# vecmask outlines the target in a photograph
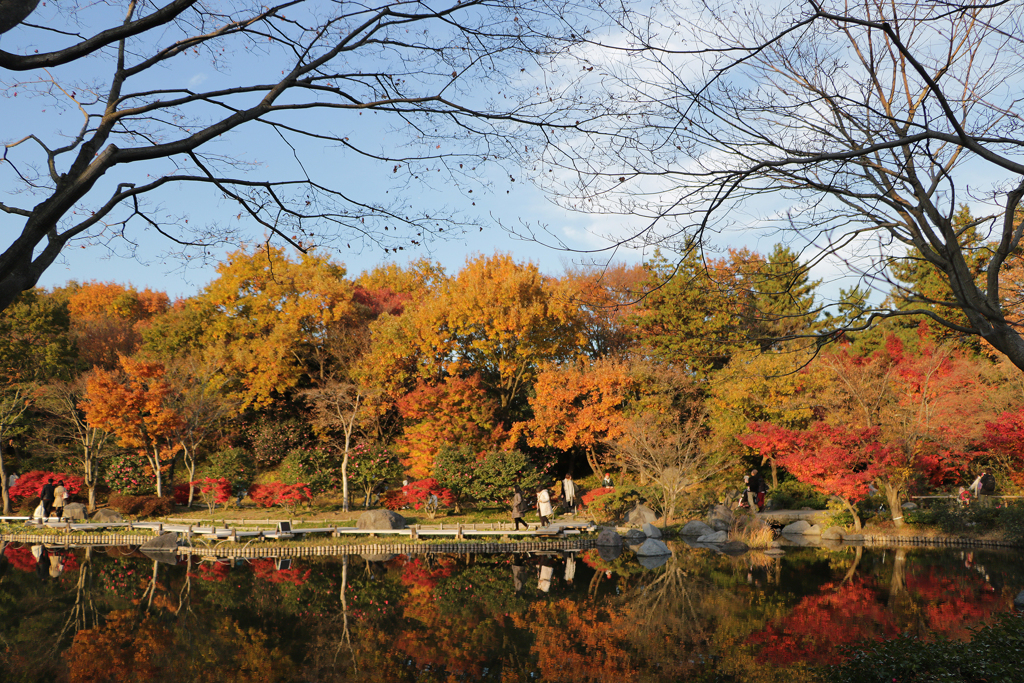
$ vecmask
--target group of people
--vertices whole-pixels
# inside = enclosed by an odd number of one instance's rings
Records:
[[[749,474],[744,476],[744,483],[745,489],[740,498],[739,503],[740,507],[748,508],[753,512],[758,512],[764,508],[765,503],[765,499],[768,489],[766,482],[757,469],[752,469]]]
[[[520,523],[528,531],[529,525],[524,518],[525,511],[530,507],[519,485],[515,484],[513,488],[513,495],[511,501],[511,514],[515,530],[518,531]],[[554,500],[546,485],[541,484],[536,489],[536,503],[540,521],[540,526],[549,526]],[[564,503],[568,514],[575,514],[579,503],[578,490],[570,474],[566,474],[565,478],[562,483],[562,490],[561,497]]]
[[[976,499],[983,495],[992,495],[995,493],[996,483],[994,476],[987,470],[983,470],[968,488],[960,487],[958,496],[959,500],[962,505],[968,505],[972,499]]]
[[[63,479],[55,482],[53,478],[49,478],[40,491],[41,502],[37,508],[35,516],[44,520],[49,519],[51,515],[56,514],[58,521],[62,521],[64,509],[68,496]]]

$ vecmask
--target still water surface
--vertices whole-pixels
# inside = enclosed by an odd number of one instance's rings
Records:
[[[681,680],[810,681],[814,665],[840,661],[844,645],[908,633],[926,637],[968,638],[972,629],[1011,609],[1014,596],[1024,588],[1024,569],[1018,552],[863,548],[790,548],[782,559],[751,553],[734,558],[675,544],[675,555],[660,567],[646,569],[629,550],[611,560],[595,550],[523,554],[356,556],[279,562],[274,560],[202,561],[196,558],[172,566],[124,548],[63,551],[6,543],[0,562],[0,681],[18,681],[677,681]]]

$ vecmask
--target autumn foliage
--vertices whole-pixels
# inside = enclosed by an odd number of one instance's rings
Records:
[[[9,494],[12,500],[27,498],[39,497],[41,489],[46,483],[48,479],[53,479],[55,485],[62,480],[69,496],[78,494],[84,486],[83,477],[77,475],[64,473],[33,470],[20,475],[14,487],[9,489]]]
[[[286,484],[278,481],[264,484],[254,484],[249,488],[248,495],[259,507],[267,508],[277,505],[292,509],[300,503],[309,501],[313,498],[307,484],[302,483],[292,484]]]

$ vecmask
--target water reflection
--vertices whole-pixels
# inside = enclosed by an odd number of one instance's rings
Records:
[[[968,637],[970,629],[1011,608],[1013,597],[1024,585],[1024,574],[1011,553],[897,549],[795,549],[779,559],[755,552],[733,558],[681,545],[656,569],[645,569],[629,549],[616,556],[600,550],[492,555],[349,556],[320,560],[205,561],[148,557],[131,548],[64,550],[4,543],[0,558],[0,664],[3,681],[288,681],[444,681],[453,680],[522,681],[689,680],[708,674],[740,680],[814,681],[813,665],[839,660],[841,645],[909,633],[920,636]]]

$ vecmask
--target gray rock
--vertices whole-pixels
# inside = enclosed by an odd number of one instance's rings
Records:
[[[779,541],[775,540],[770,543],[769,547],[772,548],[778,549],[782,548],[783,544]]]
[[[619,558],[623,551],[622,546],[603,546],[599,545],[597,549],[600,557],[603,561],[612,562]]]
[[[71,503],[64,506],[63,519],[74,521],[79,521],[87,519],[87,514],[85,505],[81,503]]]
[[[749,551],[749,547],[746,543],[736,540],[725,542],[720,548],[723,553],[735,555],[742,554]]]
[[[830,527],[821,532],[821,539],[824,541],[837,541],[842,540],[843,537],[842,530],[836,527]]]
[[[724,505],[719,504],[713,509],[708,518],[708,524],[713,528],[717,530],[728,530],[732,528],[735,518],[734,514],[729,508]]]
[[[649,538],[656,539],[660,539],[662,535],[661,531],[656,527],[649,523],[642,524],[642,530],[645,535]]]
[[[143,550],[168,550],[175,549],[178,544],[178,537],[177,533],[171,532],[167,532],[153,538],[145,542],[140,548]]]
[[[711,527],[714,531],[728,532],[732,528],[732,524],[731,524],[724,520],[720,519],[710,519]]]
[[[150,559],[163,564],[176,565],[178,564],[178,555],[173,550],[159,550],[141,549],[142,554]]]
[[[613,529],[603,529],[599,534],[595,544],[599,547],[609,547],[621,549],[623,543],[621,537]]]
[[[816,524],[808,527],[804,532],[804,536],[820,536],[822,532],[821,526]]]
[[[626,524],[639,527],[646,523],[653,523],[658,519],[658,515],[651,508],[639,503],[626,515]]]
[[[387,562],[393,559],[397,555],[393,554],[365,554],[361,556],[366,562],[371,563],[380,563]]]
[[[664,542],[656,539],[648,539],[638,548],[636,552],[638,556],[649,556],[670,555],[673,553]]]
[[[785,555],[785,551],[780,548],[773,547],[764,551],[764,555],[771,557],[780,557]]]
[[[843,533],[843,540],[847,542],[863,542],[864,538],[863,534],[851,533]]]
[[[901,505],[903,510],[914,510],[918,509],[918,505],[913,502],[906,502]]]
[[[630,529],[625,532],[624,537],[625,542],[629,545],[638,545],[643,543],[647,538],[643,531],[636,529]]]
[[[782,530],[782,534],[787,535],[804,535],[811,526],[809,523],[803,520],[799,520],[786,525]]]
[[[637,559],[640,565],[646,569],[651,570],[657,569],[667,563],[670,558],[671,560],[671,554],[665,555],[639,556]]]
[[[378,509],[365,512],[358,518],[356,528],[369,530],[384,529],[401,529],[405,528],[405,519],[399,514],[393,511],[385,509]]]
[[[687,523],[680,532],[680,536],[685,537],[698,537],[716,531],[708,525],[698,520],[694,520]]]
[[[1015,608],[1021,611],[1024,611],[1024,589],[1018,593],[1013,602]]]
[[[124,520],[123,516],[115,510],[108,508],[103,508],[95,512],[91,521],[98,523],[110,523],[123,522]]]
[[[703,535],[697,538],[697,542],[702,543],[724,543],[728,541],[728,534],[724,531],[718,531]]]

